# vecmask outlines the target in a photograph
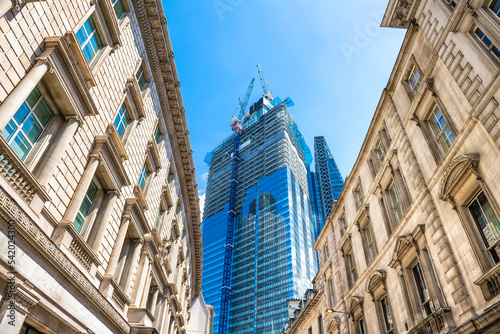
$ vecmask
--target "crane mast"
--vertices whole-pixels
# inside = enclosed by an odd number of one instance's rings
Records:
[[[232,161],[232,166],[230,184],[229,211],[228,210],[224,256],[223,273],[221,292],[221,299],[219,323],[219,334],[228,334],[228,324],[230,300],[232,272],[232,265],[234,244],[234,235],[236,211],[235,207],[236,203],[238,170],[240,158],[239,155],[239,150],[241,135],[243,131],[243,119],[248,102],[254,86],[255,78],[251,81],[244,100],[239,99],[239,106],[240,112],[237,118],[233,114],[233,120],[230,125],[234,134]]]

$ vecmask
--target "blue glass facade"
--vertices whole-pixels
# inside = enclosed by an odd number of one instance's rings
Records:
[[[312,215],[314,228],[315,238],[317,238],[321,230],[324,221],[322,205],[321,196],[321,190],[319,182],[318,174],[310,170],[310,167],[307,168],[308,174],[308,178],[309,196],[310,198]]]
[[[320,136],[314,138],[315,164],[315,173],[308,168],[309,191],[310,195],[314,222],[315,236],[318,236],[323,226],[324,222],[330,214],[333,202],[338,199],[344,186],[344,181],[336,163],[324,137]]]
[[[249,120],[241,139],[238,195],[236,220],[229,320],[229,333],[268,333],[281,328],[288,320],[287,299],[301,297],[310,286],[317,269],[315,258],[312,247],[315,239],[307,183],[306,160],[310,159],[310,151],[304,149],[305,143],[285,104],[275,103],[272,109],[261,111],[257,118]],[[224,247],[229,196],[230,140],[211,153],[203,229],[204,261],[203,284],[204,297],[207,303],[214,306],[214,334],[218,331]]]

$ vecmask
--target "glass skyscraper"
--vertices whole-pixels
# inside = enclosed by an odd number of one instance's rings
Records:
[[[316,238],[321,231],[324,222],[330,214],[333,202],[338,199],[344,186],[344,181],[326,141],[323,136],[318,136],[314,138],[314,147],[315,173],[308,168],[308,181],[315,234]]]
[[[293,104],[289,98],[283,103],[279,98],[269,101],[265,98],[251,107],[251,116],[244,121],[240,144],[240,156],[236,202],[236,216],[229,321],[229,333],[273,333],[281,329],[288,320],[287,299],[302,297],[316,274],[317,266],[312,248],[315,238],[308,190],[307,167],[312,161],[312,155],[288,110],[288,105]],[[215,307],[214,333],[218,333],[225,239],[229,204],[231,168],[234,136],[230,136],[208,154],[205,160],[210,165],[203,224],[204,269],[203,276],[203,289],[206,302]]]

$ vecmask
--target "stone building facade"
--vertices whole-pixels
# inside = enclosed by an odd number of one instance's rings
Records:
[[[162,2],[158,0],[75,0],[20,1],[0,0],[0,201],[0,333],[99,333],[185,333],[190,322],[202,322],[208,319],[191,318],[191,304],[196,303],[206,310],[201,294],[202,248],[197,185],[185,114]]]
[[[353,334],[402,333],[500,333],[500,167],[500,50],[500,0],[406,0],[390,0],[381,26],[407,29],[407,33],[388,83],[383,92],[354,168],[315,245],[320,257],[320,269],[316,278],[317,295],[308,301],[286,333],[349,333]],[[321,316],[323,330],[317,323]]]

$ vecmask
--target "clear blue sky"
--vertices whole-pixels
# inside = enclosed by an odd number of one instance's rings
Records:
[[[325,136],[343,176],[348,175],[356,159],[382,91],[386,85],[404,36],[405,30],[380,28],[380,22],[389,0],[369,0],[351,1],[329,0],[185,0],[165,1],[164,4],[185,106],[200,193],[204,193],[208,167],[203,161],[205,154],[231,133],[229,124],[238,104],[238,97],[243,98],[252,77],[257,79],[250,104],[262,95],[256,64],[260,64],[273,95],[284,99],[289,95],[296,104],[290,110],[312,151],[313,137],[320,135]]]

